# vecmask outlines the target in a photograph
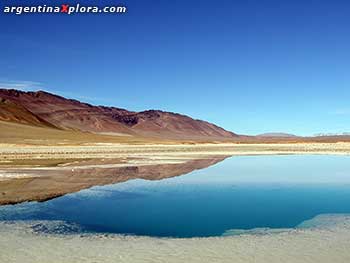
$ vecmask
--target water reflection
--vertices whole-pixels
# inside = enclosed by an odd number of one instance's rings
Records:
[[[46,168],[22,169],[11,169],[11,173],[18,174],[27,174],[36,176],[38,177],[31,177],[0,181],[0,204],[13,204],[25,201],[44,201],[70,193],[75,192],[95,186],[119,183],[138,178],[149,180],[158,180],[186,174],[198,169],[202,169],[222,161],[227,157],[212,158],[191,160],[182,163],[176,163],[138,166],[134,165],[119,167],[113,163],[113,160],[96,160],[90,161],[73,168],[69,166],[68,167]],[[115,160],[116,163],[121,160]]]

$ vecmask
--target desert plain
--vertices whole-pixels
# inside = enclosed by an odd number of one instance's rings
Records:
[[[289,138],[282,139],[270,138],[259,139],[253,138],[243,138],[227,141],[211,141],[171,140],[122,136],[115,134],[98,134],[42,128],[14,123],[0,122],[0,205],[10,205],[30,201],[44,201],[95,186],[117,183],[139,178],[149,180],[158,180],[181,175],[213,165],[231,156],[250,155],[288,155],[292,154],[321,155],[350,155],[350,143],[348,138]],[[65,262],[69,261],[82,262],[86,260],[100,262],[201,262],[210,260],[210,262],[246,262],[331,262],[338,263],[349,262],[350,232],[348,215],[323,215],[321,221],[331,222],[325,227],[317,223],[311,228],[283,229],[276,232],[268,230],[261,232],[222,237],[181,239],[140,237],[113,235],[59,235],[36,233],[33,229],[44,222],[0,222],[0,262]],[[56,222],[47,222],[48,226]]]

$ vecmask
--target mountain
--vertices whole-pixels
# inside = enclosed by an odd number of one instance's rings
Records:
[[[298,137],[298,136],[291,134],[286,133],[282,133],[278,132],[280,133],[265,133],[257,135],[257,137],[272,137],[287,138],[293,138]]]
[[[342,132],[340,133],[318,133],[313,136],[316,137],[327,137],[342,136],[350,136],[350,133],[348,132]]]
[[[78,101],[78,100],[69,99],[43,91],[27,92],[10,89],[0,89],[0,121],[14,122],[36,126],[54,128],[62,130],[71,130],[111,135],[128,136],[137,136],[172,139],[181,139],[202,140],[208,139],[212,140],[237,138],[237,135],[213,124],[202,120],[196,120],[185,115],[157,110],[149,110],[140,112],[136,112],[114,107],[96,106]]]

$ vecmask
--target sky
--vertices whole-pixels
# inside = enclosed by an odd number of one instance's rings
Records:
[[[242,1],[228,0],[209,1],[205,0],[114,0],[79,0],[81,5],[125,5],[128,9],[126,14],[57,14],[26,14],[20,15],[0,13],[0,87],[28,90],[44,90],[99,105],[110,105],[137,111],[157,109],[181,113],[212,122],[236,133],[253,135],[268,132],[285,132],[300,135],[312,135],[318,133],[331,133],[350,132],[350,1],[326,0],[246,0]],[[63,1],[51,0],[1,0],[0,6],[45,4],[50,5],[61,5]],[[71,5],[77,2],[68,1]]]

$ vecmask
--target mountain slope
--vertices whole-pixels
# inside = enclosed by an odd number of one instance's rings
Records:
[[[0,97],[0,121],[14,122],[17,123],[32,125],[42,127],[54,127],[54,126],[42,119],[38,117],[32,113],[22,106],[17,104],[10,100],[6,99]]]
[[[61,129],[68,130],[75,130],[93,132],[111,132],[133,134],[133,133],[128,127],[115,121],[109,116],[104,113],[104,110],[94,106],[74,100],[68,99],[42,91],[34,92],[24,92],[16,90],[0,90],[0,97],[4,98],[24,107],[36,116]]]
[[[40,126],[56,127],[63,130],[75,130],[95,133],[135,136],[175,139],[228,139],[238,137],[237,135],[213,124],[199,120],[195,120],[187,116],[179,114],[154,110],[139,112],[134,112],[123,109],[113,107],[95,106],[59,96],[44,91],[30,92],[26,92],[15,90],[0,89],[0,100],[6,102],[8,106],[0,108],[0,120],[13,122],[17,122]]]

